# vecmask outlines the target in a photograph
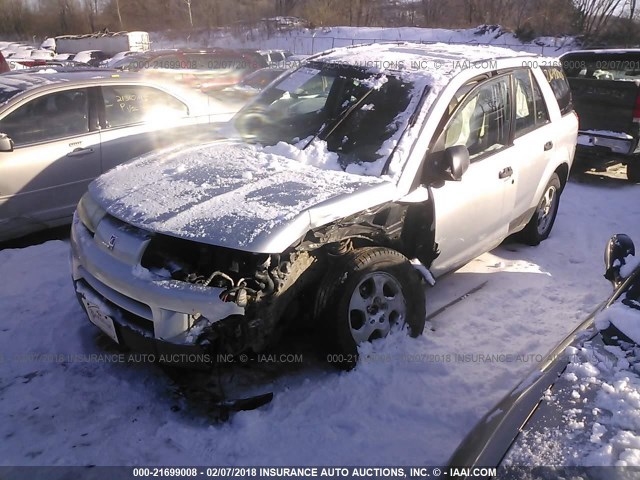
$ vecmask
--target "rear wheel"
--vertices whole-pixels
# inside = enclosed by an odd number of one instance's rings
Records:
[[[349,369],[356,365],[357,346],[362,343],[387,336],[394,325],[407,326],[410,335],[414,337],[422,333],[425,323],[425,307],[424,284],[421,276],[411,265],[407,258],[394,250],[381,247],[366,247],[346,254],[339,258],[322,281],[316,304],[316,315],[326,334],[329,353],[328,359],[337,366],[344,369]]]
[[[551,231],[555,221],[559,204],[561,189],[560,178],[555,172],[550,179],[532,217],[529,222],[519,235],[519,239],[524,243],[535,246],[547,238]]]
[[[636,183],[640,183],[640,156],[627,163],[627,177],[629,181]]]

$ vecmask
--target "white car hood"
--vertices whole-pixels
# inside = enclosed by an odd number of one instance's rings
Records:
[[[145,155],[137,160],[117,167],[98,178],[88,187],[91,194],[109,214],[127,223],[146,230],[214,245],[261,253],[275,253],[283,251],[310,229],[393,199],[395,184],[380,178],[355,175],[340,171],[320,169],[276,154],[263,152],[262,147],[226,141],[191,147],[176,147]]]

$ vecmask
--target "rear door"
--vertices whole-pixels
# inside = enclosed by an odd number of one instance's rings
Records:
[[[101,87],[102,97],[100,120],[102,127],[100,135],[102,154],[101,170],[104,172],[119,164],[155,149],[171,145],[185,139],[182,128],[206,121],[206,117],[192,117],[186,104],[177,98],[155,87],[136,85],[111,85]]]
[[[5,238],[40,229],[70,218],[78,201],[87,188],[88,183],[100,173],[100,135],[97,130],[95,110],[92,105],[95,90],[91,88],[71,88],[66,90],[43,94],[24,102],[0,118],[0,132],[5,133],[11,137],[15,146],[13,152],[0,152],[0,230]]]
[[[545,172],[554,155],[558,126],[551,123],[549,111],[538,83],[529,68],[520,68],[513,72],[515,122],[514,123],[514,167],[517,171],[517,178],[515,202],[511,222],[511,230],[520,226],[531,217],[532,209],[540,200],[536,197],[541,181],[545,181]]]

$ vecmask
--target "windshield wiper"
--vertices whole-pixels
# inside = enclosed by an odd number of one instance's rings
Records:
[[[361,98],[354,103],[348,108],[338,115],[334,121],[328,123],[317,132],[313,136],[304,146],[302,149],[306,149],[315,139],[321,136],[326,140],[333,132],[339,128],[350,115],[362,105],[362,104],[375,89],[372,87],[365,92]]]

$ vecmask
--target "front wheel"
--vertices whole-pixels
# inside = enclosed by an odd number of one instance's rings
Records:
[[[425,325],[425,296],[423,279],[406,258],[397,251],[381,247],[366,247],[347,253],[338,259],[323,280],[317,297],[316,310],[318,321],[327,334],[327,344],[331,353],[340,360],[331,362],[346,370],[355,366],[358,345],[387,335],[394,325],[407,326],[411,336],[415,337],[422,333]]]
[[[532,217],[520,234],[519,239],[524,243],[532,246],[536,246],[548,237],[551,231],[555,221],[559,204],[561,189],[560,179],[557,173],[553,173],[548,183]]]

